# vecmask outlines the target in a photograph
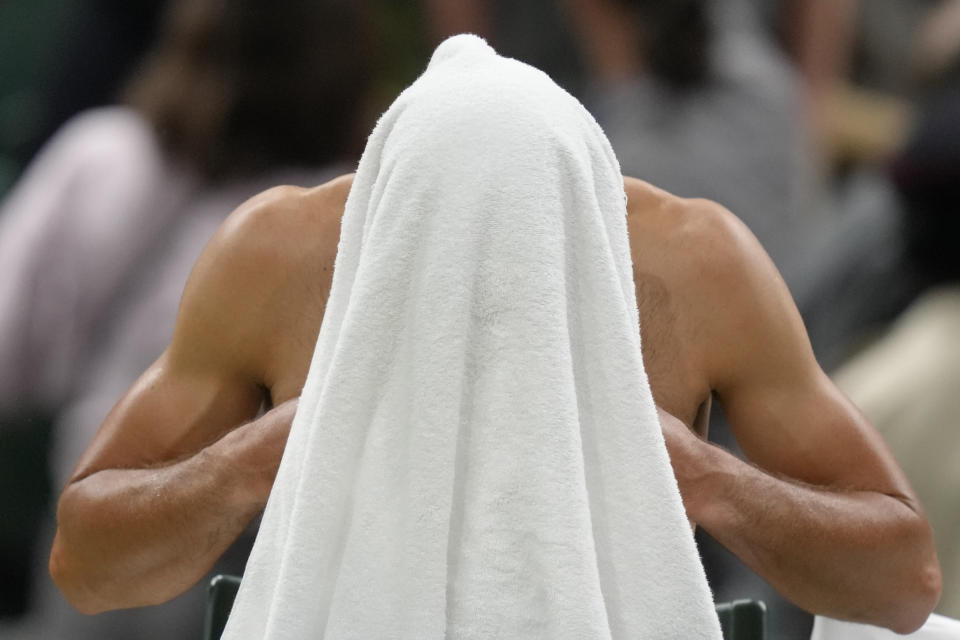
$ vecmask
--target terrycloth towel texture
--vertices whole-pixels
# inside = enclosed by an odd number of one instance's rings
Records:
[[[330,298],[280,470],[224,638],[311,639],[720,639],[720,630],[665,448],[641,356],[637,308],[625,216],[625,195],[617,161],[600,128],[582,106],[541,72],[520,62],[500,57],[480,38],[461,34],[439,45],[426,71],[382,116],[368,142],[346,205]]]

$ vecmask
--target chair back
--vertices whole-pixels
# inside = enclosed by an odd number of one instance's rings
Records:
[[[765,628],[766,608],[763,602],[750,600],[737,600],[732,602],[716,604],[716,609],[721,625],[724,640],[765,640]],[[204,640],[220,640],[224,628],[240,585],[240,577],[225,575],[217,575],[212,579],[208,589],[208,599],[205,621]]]
[[[717,603],[716,609],[721,625],[724,640],[763,640],[766,636],[766,607],[762,601],[741,599],[726,603]]]
[[[240,585],[240,577],[228,575],[217,575],[211,581],[208,587],[208,595],[203,638],[207,640],[220,640]]]

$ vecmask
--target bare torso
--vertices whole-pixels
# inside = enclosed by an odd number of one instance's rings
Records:
[[[672,464],[688,516],[806,608],[913,630],[925,619],[937,598],[939,575],[929,529],[904,477],[880,437],[819,368],[786,285],[753,235],[732,213],[709,201],[681,199],[633,178],[625,178],[628,226],[645,364]],[[346,176],[312,189],[278,187],[251,199],[231,215],[205,249],[186,285],[171,345],[117,403],[76,467],[58,506],[58,533],[51,556],[51,571],[62,588],[87,612],[163,602],[193,585],[267,501],[306,376],[330,291],[344,206],[353,178]],[[694,436],[686,427],[704,434],[710,400],[715,394],[751,467]],[[906,583],[912,583],[910,607],[899,606]],[[800,487],[758,469],[806,483]],[[192,553],[199,541],[206,541],[203,554]],[[256,418],[264,403],[273,409]],[[810,488],[843,487],[843,492]]]
[[[636,179],[627,178],[625,182],[628,198],[628,221],[640,318],[644,361],[657,404],[705,435],[710,399],[710,388],[702,368],[696,327],[687,319],[686,308],[692,301],[685,298],[682,279],[684,271],[673,269],[676,263],[683,260],[683,234],[694,221],[685,209],[682,200]],[[295,204],[288,213],[301,219],[295,228],[313,229],[312,233],[289,234],[289,243],[298,243],[303,260],[297,262],[301,277],[314,283],[316,295],[299,297],[285,318],[283,329],[276,331],[267,368],[271,375],[265,382],[273,405],[298,395],[306,376],[330,287],[339,234],[339,224],[351,178],[340,178],[333,198],[321,188],[310,190],[291,190],[288,196]]]

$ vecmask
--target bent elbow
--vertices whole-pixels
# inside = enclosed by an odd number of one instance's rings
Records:
[[[48,572],[54,583],[70,604],[81,613],[89,615],[100,613],[118,607],[109,605],[102,595],[104,579],[108,577],[109,571],[100,558],[91,557],[89,540],[91,539],[89,510],[83,508],[82,494],[77,492],[77,485],[71,484],[63,491],[57,507],[57,528],[48,559]]]
[[[897,618],[891,621],[889,628],[896,633],[903,634],[913,633],[922,627],[936,607],[942,593],[942,577],[939,563],[935,553],[931,553],[932,558],[922,563],[914,572],[911,589],[900,592],[900,606],[895,609],[898,613]]]
[[[940,566],[935,554],[932,554],[933,558],[918,571],[916,594],[916,613],[910,623],[904,626],[904,630],[900,631],[894,630],[900,633],[911,633],[922,627],[939,602],[942,591],[942,576]]]
[[[81,613],[91,615],[103,612],[107,609],[97,603],[90,589],[84,585],[82,578],[72,565],[68,553],[64,548],[60,532],[58,532],[52,546],[48,563],[48,571],[54,583],[64,596],[71,606]]]

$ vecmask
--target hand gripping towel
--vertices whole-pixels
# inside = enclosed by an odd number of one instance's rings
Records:
[[[622,178],[609,142],[588,112],[543,72],[498,55],[479,37],[460,34],[439,45],[424,73],[382,115],[366,144],[345,208],[329,301],[281,465],[223,638],[288,640],[573,639],[720,639],[719,625],[668,457],[643,365]]]

